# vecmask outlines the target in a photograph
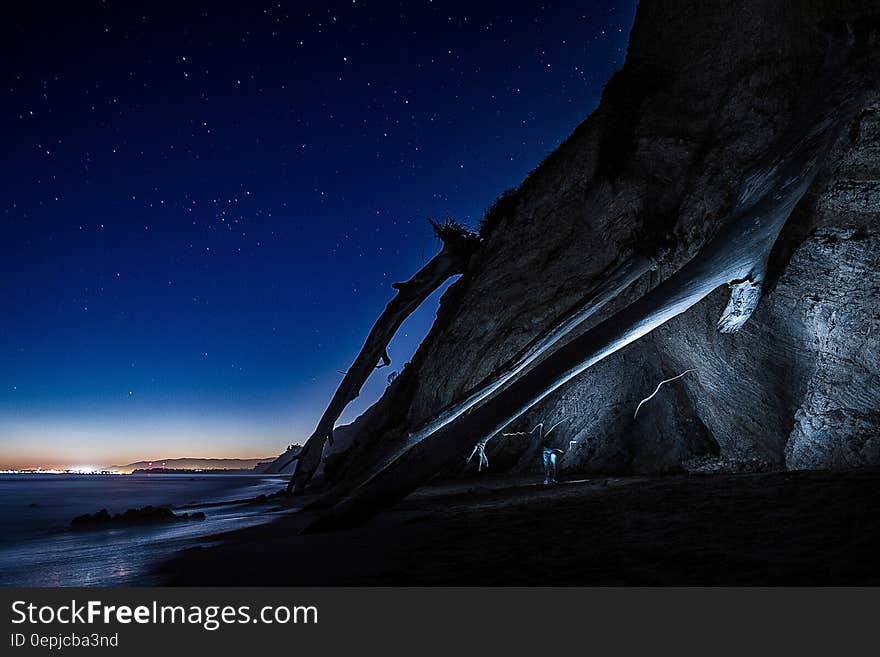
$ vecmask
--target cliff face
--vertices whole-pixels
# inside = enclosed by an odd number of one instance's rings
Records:
[[[549,442],[567,451],[561,466],[567,471],[650,472],[669,470],[703,454],[801,469],[880,464],[880,122],[877,10],[874,2],[641,0],[625,65],[607,85],[600,107],[489,216],[481,249],[467,273],[444,297],[437,322],[414,358],[378,403],[352,426],[353,446],[344,453],[329,456],[327,479],[356,478],[378,454],[398,445],[409,430],[459,398],[510,359],[602,279],[611,267],[640,253],[655,258],[656,266],[577,332],[582,332],[657,284],[687,261],[717,230],[734,203],[745,172],[769,152],[813,98],[811,87],[836,44],[846,46],[846,71],[868,91],[784,229],[771,256],[769,278],[759,308],[739,333],[728,335],[715,330],[730,291],[721,288],[691,310],[585,372],[532,409],[509,430],[526,431],[539,422],[560,423]],[[537,443],[524,436],[498,436],[486,448],[492,469],[537,467]],[[661,381],[688,369],[696,370],[666,386],[633,417],[636,406]]]

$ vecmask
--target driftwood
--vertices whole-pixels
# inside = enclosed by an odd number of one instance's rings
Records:
[[[502,388],[548,353],[563,339],[571,335],[604,306],[615,298],[656,264],[654,260],[640,255],[634,255],[622,262],[611,265],[603,272],[600,282],[582,299],[535,338],[512,360],[488,377],[465,395],[463,399],[452,404],[409,434],[403,446],[380,463],[380,469],[385,467],[398,457]]]
[[[356,524],[383,507],[398,500],[435,475],[447,462],[468,452],[476,442],[487,441],[541,400],[588,368],[692,307],[722,285],[732,286],[732,297],[718,328],[723,331],[738,330],[756,307],[771,251],[785,222],[810,186],[826,154],[844,123],[852,117],[852,94],[826,94],[823,103],[813,103],[811,117],[792,128],[773,151],[783,155],[756,169],[746,178],[738,202],[721,229],[689,262],[658,286],[611,317],[546,356],[537,366],[513,376],[484,395],[479,391],[468,397],[479,401],[458,410],[447,420],[429,423],[431,430],[410,441],[349,496],[313,523],[309,531]]]
[[[522,349],[516,356],[464,394],[463,398],[447,406],[436,415],[409,433],[403,445],[383,458],[376,467],[377,471],[386,467],[394,460],[432,434],[505,386],[517,376],[539,361],[542,356],[550,352],[561,340],[572,335],[600,310],[656,265],[655,259],[638,254],[634,254],[624,260],[612,263],[598,276],[598,282],[589,289],[588,293]],[[353,489],[360,482],[343,481],[308,506],[313,510],[325,509],[332,506]]]
[[[430,221],[435,232],[442,242],[442,249],[408,281],[391,285],[398,293],[387,305],[373,326],[362,348],[341,382],[320,419],[315,430],[297,454],[277,469],[282,470],[297,460],[297,466],[288,486],[288,491],[302,493],[318,468],[326,441],[332,445],[334,427],[346,406],[358,397],[364,384],[374,369],[390,365],[391,360],[388,354],[388,345],[403,322],[436,290],[451,277],[464,273],[479,244],[479,238],[448,218],[444,223]]]

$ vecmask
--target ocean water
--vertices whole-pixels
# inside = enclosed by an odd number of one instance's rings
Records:
[[[275,519],[279,513],[270,506],[241,505],[234,501],[277,491],[285,485],[286,481],[274,475],[136,475],[114,476],[68,475],[0,475],[0,517],[4,526],[0,536],[0,586],[89,586],[148,585],[160,582],[152,569],[179,549],[208,544],[207,536],[220,532],[255,525]],[[203,511],[207,517],[205,521],[198,521],[80,531],[71,531],[69,527],[72,517],[106,508],[112,513],[147,505],[168,504],[180,511]]]

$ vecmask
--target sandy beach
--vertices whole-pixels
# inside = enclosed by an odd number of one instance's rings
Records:
[[[880,469],[833,472],[810,471],[731,475],[675,475],[663,477],[589,478],[544,487],[536,478],[489,477],[435,484],[422,490],[358,528],[319,534],[298,533],[315,517],[314,512],[294,513],[267,524],[211,537],[203,545],[183,551],[159,567],[158,578],[174,585],[601,585],[864,585],[880,583],[880,566],[875,558],[880,547]],[[292,498],[290,504],[306,504],[307,498]]]

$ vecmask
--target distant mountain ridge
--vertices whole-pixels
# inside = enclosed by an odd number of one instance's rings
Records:
[[[177,469],[209,469],[240,470],[262,472],[265,464],[273,461],[274,457],[248,459],[228,458],[205,458],[184,457],[180,458],[147,460],[130,463],[125,465],[117,465],[111,466],[107,469],[123,471],[142,470],[154,468]]]

